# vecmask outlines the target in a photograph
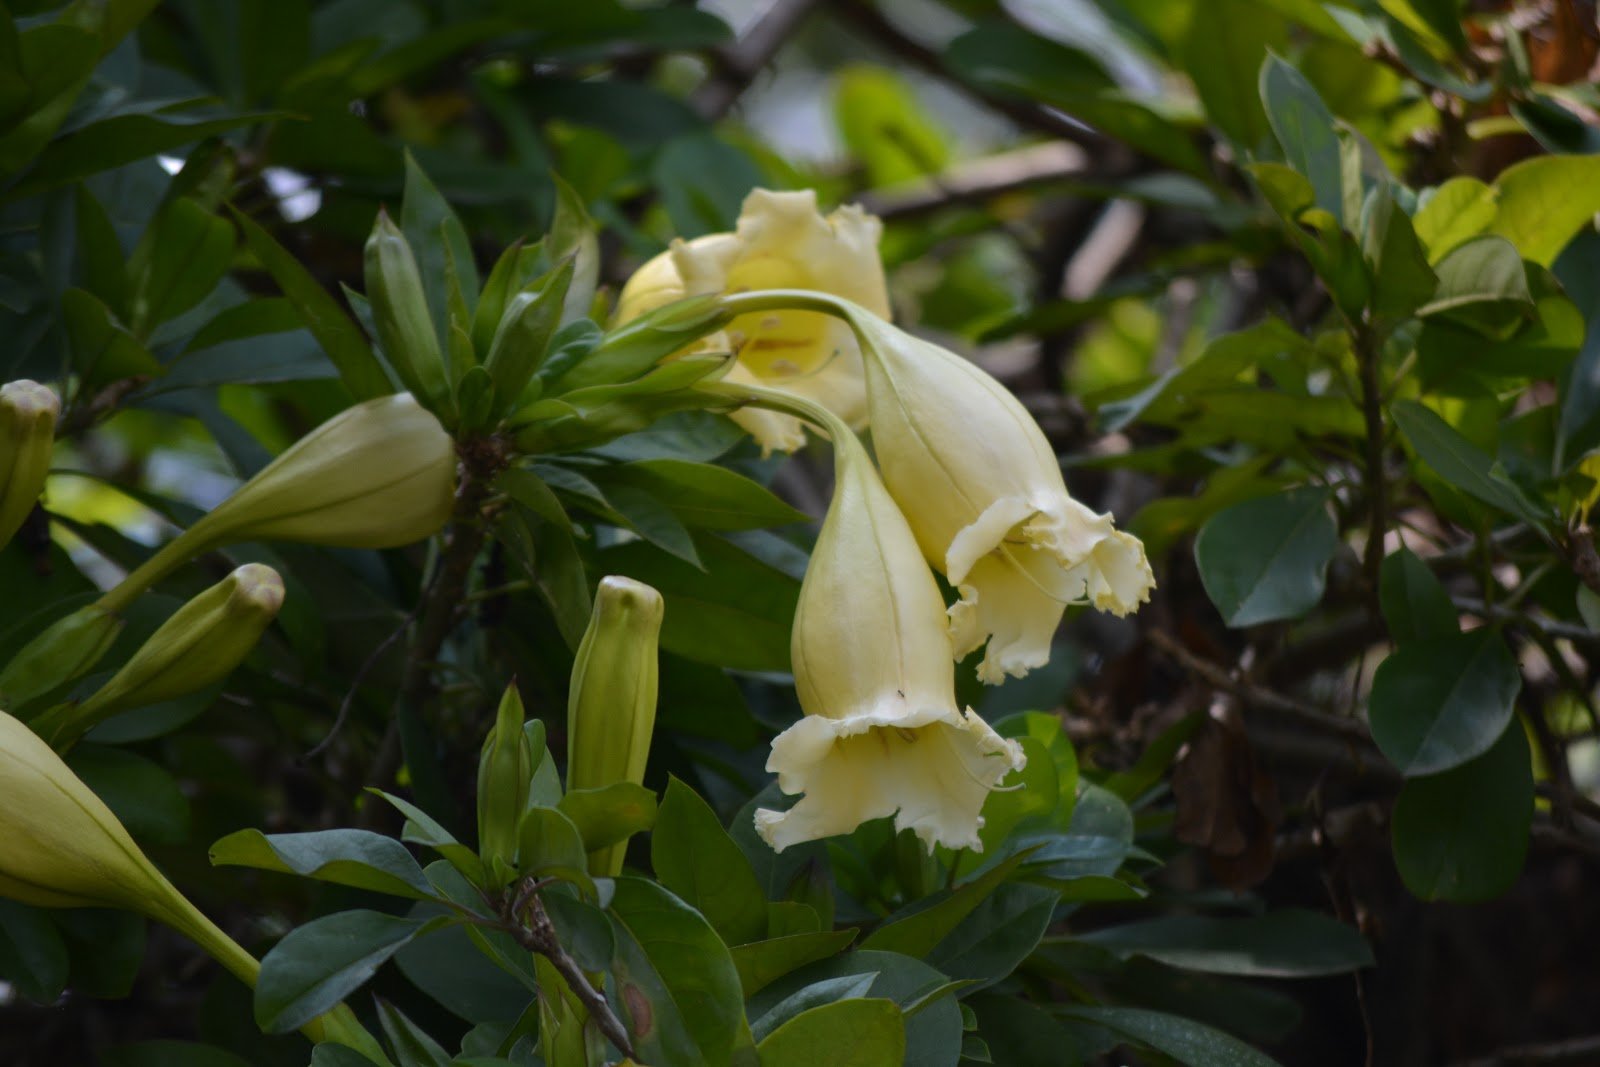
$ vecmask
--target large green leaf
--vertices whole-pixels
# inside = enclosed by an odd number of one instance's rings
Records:
[[[842,1000],[803,1011],[777,1028],[758,1045],[762,1067],[890,1067],[901,1063],[905,1054],[906,1036],[900,1008],[892,1000],[872,998]]]
[[[738,971],[745,996],[750,997],[777,979],[803,966],[832,956],[846,948],[855,939],[855,929],[842,929],[835,931],[801,932],[738,945],[731,948],[731,955]]]
[[[777,526],[806,521],[808,516],[787,504],[760,483],[722,467],[670,458],[637,461],[606,473],[608,480],[644,489],[662,500],[685,525],[707,529],[732,530]]]
[[[436,895],[416,861],[399,841],[367,830],[343,829],[266,836],[256,829],[244,829],[218,840],[209,851],[212,864],[220,866],[244,866],[295,874],[337,884],[417,899],[434,899]]]
[[[1258,74],[1270,50],[1282,47],[1286,39],[1286,25],[1279,15],[1247,0],[1210,0],[1184,5],[1189,13],[1188,23],[1177,37],[1176,60],[1192,78],[1208,118],[1245,152],[1253,152],[1269,136],[1268,118],[1258,86]]]
[[[661,884],[702,914],[730,946],[756,941],[764,937],[767,929],[767,901],[753,870],[706,801],[676,777],[670,779],[651,836],[651,862]]]
[[[1531,500],[1522,490],[1499,473],[1494,460],[1471,443],[1432,410],[1415,401],[1402,401],[1393,405],[1392,412],[1394,419],[1419,456],[1447,482],[1484,502],[1538,526],[1546,525],[1552,517],[1549,509]]]
[[[1413,223],[1416,234],[1427,249],[1430,262],[1437,264],[1448,254],[1466,240],[1480,234],[1494,222],[1497,212],[1497,192],[1492,188],[1474,177],[1455,177],[1445,182],[1428,195],[1414,216]]]
[[[1408,777],[1434,774],[1456,766],[1485,752],[1497,739],[1512,716],[1522,678],[1515,659],[1498,633],[1487,628],[1465,633],[1417,641],[1402,646],[1379,666],[1373,678],[1369,707],[1372,734],[1381,751]]]
[[[910,905],[904,912],[892,916],[862,942],[862,949],[895,952],[920,958],[925,957],[1014,872],[1026,857],[1019,853],[1008,858],[973,880],[950,890],[945,890]]]
[[[1337,543],[1337,526],[1328,508],[1329,492],[1323,488],[1307,487],[1249,501],[1224,509],[1206,522],[1195,541],[1195,557],[1206,591],[1228,626],[1238,628],[1305,615],[1321,600],[1325,586],[1326,570]]]
[[[608,910],[615,935],[615,954],[607,992],[628,1029],[643,1062],[669,1067],[709,1067],[730,1062],[736,1039],[744,1027],[743,998],[738,974],[724,944],[704,917],[661,887],[640,878],[618,878]]]
[[[1600,212],[1600,156],[1538,156],[1513,165],[1500,174],[1493,185],[1498,197],[1498,209],[1489,231],[1510,239],[1524,259],[1549,267],[1572,238]]]
[[[1335,129],[1333,116],[1315,89],[1299,71],[1275,55],[1268,55],[1259,67],[1259,91],[1266,118],[1282,149],[1288,164],[1309,180],[1314,190],[1316,205],[1337,218],[1342,213],[1343,193],[1340,144]],[[1236,32],[1237,27],[1224,25],[1222,33]],[[1353,227],[1355,220],[1345,219]]]
[[[1276,1061],[1226,1033],[1188,1019],[1160,1012],[1130,1007],[1075,1005],[1060,1010],[1064,1017],[1098,1024],[1134,1041],[1156,1050],[1189,1067],[1279,1067]]]
[[[1433,638],[1447,638],[1459,631],[1457,613],[1446,591],[1424,562],[1408,549],[1402,548],[1384,559],[1380,572],[1380,605],[1392,638],[1400,644]]]
[[[1295,909],[1242,918],[1172,916],[1117,925],[1075,936],[1076,940],[1104,947],[1123,955],[1140,954],[1171,966],[1210,973],[1266,977],[1306,977],[1343,973],[1374,965],[1371,950],[1359,933],[1353,928],[1326,915]]]
[[[1392,842],[1397,866],[1408,890],[1427,900],[1479,901],[1489,899],[1507,890],[1521,871],[1528,844],[1533,807],[1533,777],[1529,745],[1521,725],[1513,719],[1491,747],[1480,756],[1434,776],[1408,780],[1396,802],[1391,820]]]
[[[378,968],[407,943],[442,921],[406,918],[363,910],[341,912],[319,918],[290,932],[264,957],[254,996],[256,1023],[267,1033],[284,1033],[295,1029],[331,1008],[371,978]]]
[[[69,958],[66,945],[47,911],[0,898],[0,976],[26,998],[40,1004],[52,1004],[65,988],[69,973]]]

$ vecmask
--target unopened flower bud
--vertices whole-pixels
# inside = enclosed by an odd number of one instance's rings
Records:
[[[244,565],[175,611],[104,686],[80,704],[54,708],[36,721],[33,727],[55,747],[64,751],[96,723],[121,711],[154,704],[194,692],[223,679],[249,654],[279,611],[285,592],[280,576],[270,567],[254,563]]]
[[[166,879],[132,839],[115,815],[40,737],[13,716],[0,712],[0,896],[36,906],[56,908],[111,907],[133,911],[165,924],[190,938],[246,985],[254,987],[260,964],[205,916]],[[300,1028],[313,1041],[330,1040],[382,1055],[379,1047],[342,1003]]]
[[[99,605],[89,605],[58,620],[36,636],[15,654],[0,673],[0,701],[10,710],[20,714],[89,672],[107,651],[122,627],[123,621]]]
[[[48,388],[30,380],[19,380],[0,386],[0,547],[4,547],[30,514],[42,491],[50,465],[56,421],[60,410],[59,400]]]
[[[622,576],[609,576],[600,581],[588,626],[575,658],[569,700],[567,789],[597,789],[618,782],[642,783],[655,721],[659,674],[658,639],[665,608],[660,593],[650,586]],[[601,876],[614,876],[621,872],[626,840],[589,854],[590,873]]]
[[[494,727],[486,738],[481,752],[477,788],[477,809],[480,856],[487,868],[493,870],[497,859],[505,866],[501,869],[514,871],[519,829],[534,768],[534,752],[524,729],[525,710],[517,688],[513,683],[503,694]]]
[[[382,351],[406,388],[431,407],[446,401],[450,392],[439,339],[431,320],[425,292],[417,262],[403,233],[381,209],[365,248],[365,278],[366,292]]]
[[[319,426],[287,450],[179,537],[164,547],[100,603],[116,611],[175,567],[207,549],[248,540],[284,540],[353,548],[391,548],[426,538],[443,527],[453,508],[456,464],[453,443],[436,418],[405,393],[359,403]]]

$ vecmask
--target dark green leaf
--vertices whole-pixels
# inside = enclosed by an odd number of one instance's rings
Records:
[[[379,998],[378,1003],[378,1014],[381,1025],[400,1067],[449,1067],[450,1055],[424,1031],[386,1000]]]
[[[98,1056],[96,1061],[99,1067],[250,1067],[249,1061],[229,1051],[209,1045],[173,1040],[152,1040],[119,1045],[105,1051]]]
[[[1159,1012],[1127,1007],[1074,1005],[1061,1009],[1067,1019],[1086,1021],[1106,1027],[1127,1038],[1158,1051],[1189,1067],[1279,1067],[1276,1061],[1223,1032],[1193,1021]]]
[[[1402,548],[1384,559],[1380,573],[1380,604],[1393,641],[1402,644],[1434,638],[1446,638],[1459,632],[1457,613],[1446,591],[1424,562],[1408,549]]]
[[[757,482],[719,466],[676,459],[663,458],[636,461],[609,473],[608,479],[643,489],[662,500],[685,525],[707,529],[728,530],[778,526],[807,520],[808,516],[790,506]]]
[[[833,956],[848,946],[855,939],[856,931],[852,929],[791,934],[737,945],[731,948],[731,956],[738,972],[745,997],[751,997],[777,979],[805,965]]]
[[[449,348],[445,327],[449,320],[449,305],[446,277],[447,259],[453,265],[470,314],[479,289],[478,275],[466,232],[454,211],[408,151],[405,155],[405,185],[401,216],[401,227],[416,259],[426,297],[429,316],[437,329],[441,352]]]
[[[1532,308],[1533,304],[1522,259],[1513,245],[1504,238],[1493,235],[1484,235],[1465,239],[1437,262],[1437,289],[1427,303],[1415,310],[1419,316],[1446,314],[1479,304],[1509,304],[1519,313]]]
[[[601,788],[570,790],[559,800],[558,809],[579,829],[586,851],[598,851],[652,827],[657,815],[656,795],[651,790],[631,782],[617,782]]]
[[[163,844],[181,844],[188,839],[190,824],[190,805],[177,780],[165,767],[132,752],[102,745],[82,744],[73,749],[68,760],[69,766],[106,804],[129,831],[138,839]]]
[[[737,972],[726,948],[703,916],[649,880],[627,877],[614,880],[615,890],[609,908],[617,947],[607,991],[630,1033],[642,1061],[664,1066],[730,1063],[735,1042],[744,1025],[743,1000]]]
[[[1513,719],[1490,748],[1476,758],[1435,776],[1407,780],[1392,815],[1392,841],[1397,866],[1408,890],[1425,900],[1479,901],[1489,899],[1509,889],[1521,871],[1528,843],[1534,800],[1530,747],[1521,725]]]
[[[1484,502],[1540,527],[1547,524],[1551,517],[1548,509],[1529,499],[1523,491],[1508,480],[1496,476],[1494,462],[1433,411],[1414,401],[1401,401],[1393,405],[1392,412],[1395,421],[1419,456],[1444,480]]]
[[[735,946],[764,938],[767,926],[767,902],[752,868],[706,802],[695,792],[674,776],[665,792],[651,836],[651,861],[661,884],[701,912],[726,942]]]
[[[758,1045],[763,1067],[881,1067],[901,1063],[905,1054],[906,1036],[900,1009],[893,1001],[884,999],[850,999],[808,1009],[778,1027]]]
[[[1333,116],[1316,91],[1300,72],[1275,55],[1268,55],[1259,67],[1259,91],[1266,118],[1279,142],[1289,165],[1310,180],[1316,205],[1337,218],[1342,214],[1344,194],[1342,180],[1341,151]],[[1224,37],[1236,31],[1236,27],[1223,22],[1216,28]],[[1196,14],[1197,19],[1214,22],[1215,14]],[[1356,219],[1345,219],[1353,230]],[[1244,140],[1245,145],[1253,144],[1254,140]]]
[[[47,911],[0,898],[0,978],[14,986],[21,995],[37,1004],[51,1004],[59,997],[66,985],[69,972],[69,957],[66,945]]]
[[[1413,229],[1411,220],[1397,204],[1387,185],[1380,184],[1368,199],[1362,222],[1363,250],[1373,275],[1372,310],[1376,315],[1398,318],[1409,315],[1434,296],[1438,280]]]
[[[808,1009],[830,1003],[862,997],[866,994],[877,975],[870,973],[859,975],[848,975],[816,982],[788,996],[751,1023],[752,1034],[758,1042],[787,1020]]]
[[[1025,857],[1019,854],[1007,858],[977,878],[951,890],[944,890],[911,905],[903,915],[892,916],[862,942],[862,949],[893,952],[924,958],[1015,871]]]
[[[295,874],[320,880],[415,899],[431,899],[436,896],[416,861],[400,842],[367,830],[345,829],[266,836],[256,829],[245,829],[218,840],[209,851],[212,864],[220,866],[244,866]]]
[[[290,932],[264,957],[255,993],[255,1017],[258,1025],[267,1033],[284,1033],[295,1029],[328,1010],[367,981],[388,958],[428,928],[428,921],[359,910],[337,913],[319,918]]]
[[[1172,916],[1113,926],[1080,935],[1075,939],[1125,955],[1138,954],[1175,967],[1210,973],[1267,977],[1305,977],[1344,973],[1373,965],[1372,952],[1357,930],[1324,915],[1295,908],[1247,918],[1215,918],[1196,916]]]
[[[233,254],[235,237],[232,225],[189,197],[179,197],[168,204],[156,218],[130,265],[134,283],[129,306],[129,325],[136,336],[145,337],[158,325],[195,306],[213,290],[227,270]],[[147,259],[139,256],[148,248]]]
[[[1236,628],[1303,616],[1320,602],[1325,586],[1326,570],[1338,540],[1337,526],[1328,508],[1329,492],[1323,488],[1307,487],[1240,503],[1215,514],[1202,528],[1195,542],[1195,557],[1205,589],[1228,626]]]
[[[359,328],[301,263],[266,231],[236,209],[233,214],[251,250],[297,310],[303,322],[338,369],[345,386],[357,401],[389,394],[395,390]]]
[[[1045,887],[1012,883],[1000,886],[986,898],[929,953],[927,961],[953,979],[968,979],[983,983],[997,981],[1011,974],[1037,947],[1052,919],[1058,902],[1058,892]]]
[[[1485,752],[1499,737],[1513,714],[1515,700],[1521,686],[1521,675],[1514,657],[1499,634],[1487,628],[1403,645],[1379,666],[1373,678],[1369,707],[1373,739],[1387,758],[1409,777],[1429,775],[1455,767]]]

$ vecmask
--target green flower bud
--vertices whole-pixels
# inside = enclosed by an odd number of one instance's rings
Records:
[[[402,232],[381,209],[365,248],[365,285],[379,342],[389,362],[407,388],[431,408],[448,402],[450,392],[439,339],[430,317],[427,300],[416,259]]]
[[[502,870],[515,870],[519,825],[526,803],[534,768],[534,752],[524,729],[525,710],[516,686],[512,684],[506,690],[500,703],[495,725],[485,740],[481,753],[477,789],[477,810],[480,856],[487,869],[494,871],[498,860],[503,864]]]
[[[59,400],[48,388],[29,380],[20,380],[0,386],[0,547],[4,547],[30,514],[42,491],[50,465],[56,421],[60,410]]]
[[[443,527],[453,508],[456,464],[453,443],[436,418],[407,394],[396,394],[360,403],[335,416],[297,442],[182,535],[165,546],[100,603],[109,610],[118,610],[171,570],[200,553],[225,544],[251,540],[301,541],[337,547],[392,548],[428,537]]]
[[[38,907],[111,907],[133,911],[165,924],[188,937],[248,986],[255,986],[260,964],[205,916],[167,880],[132,839],[115,815],[36,734],[14,717],[0,711],[0,895]],[[342,1003],[301,1028],[312,1041],[332,1040],[381,1057],[381,1049]]]
[[[253,649],[280,609],[285,592],[280,576],[270,567],[253,563],[242,566],[173,613],[103,687],[79,705],[62,705],[35,720],[34,729],[59,750],[65,750],[95,724],[121,711],[154,704],[200,690],[226,677]]]
[[[665,608],[660,593],[650,586],[625,577],[607,576],[598,587],[588,627],[579,647],[572,674],[568,713],[568,790],[594,789],[620,782],[642,783],[654,727],[658,687],[658,639]],[[626,840],[589,855],[590,874],[613,877],[621,872]]]
[[[0,674],[0,702],[17,714],[47,698],[90,671],[109,648],[123,626],[122,620],[98,605],[89,605],[57,621],[35,637],[12,657]]]

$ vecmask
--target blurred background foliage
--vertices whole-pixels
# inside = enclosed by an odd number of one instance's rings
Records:
[[[1587,526],[1600,433],[1600,177],[1596,9],[1590,0],[714,0],[696,4],[582,0],[6,0],[0,58],[0,376],[67,383],[60,446],[44,509],[0,556],[0,655],[79,603],[350,398],[273,258],[288,253],[329,294],[358,287],[371,220],[424,173],[460,217],[478,269],[552,221],[561,174],[599,231],[600,305],[668,240],[730,229],[751,188],[816,188],[824,204],[858,201],[887,222],[883,250],[898,321],[971,356],[1017,391],[1061,452],[1074,493],[1144,539],[1161,585],[1133,620],[1070,615],[1050,667],[988,692],[965,670],[965,695],[987,716],[1049,712],[1078,752],[1071,768],[1130,818],[1116,863],[1134,899],[1052,928],[1017,974],[1033,992],[1083,984],[1228,1029],[1291,1064],[1542,1062],[1592,1034],[1600,933],[1589,897],[1600,849],[1600,728],[1591,698],[1600,648],[1600,567]],[[467,811],[478,746],[508,668],[559,753],[575,619],[559,613],[604,573],[630,573],[666,593],[661,721],[648,782],[690,781],[727,822],[764,784],[765,741],[796,714],[787,684],[788,627],[811,529],[713,531],[672,510],[673,486],[625,486],[605,464],[649,457],[719,462],[765,483],[813,517],[827,502],[826,455],[766,460],[722,418],[678,416],[590,455],[534,468],[585,524],[577,541],[529,528],[488,553],[462,623],[437,664],[435,801]],[[399,747],[389,712],[426,556],[247,544],[226,557],[277,566],[290,592],[278,625],[226,687],[121,717],[97,731],[72,762],[181,885],[249,945],[351,902],[352,891],[208,867],[203,847],[240,827],[299,831],[393,819],[353,797],[396,776]],[[246,994],[199,966],[185,945],[109,913],[63,913],[48,944],[0,903],[0,1060],[10,1063],[296,1063],[294,1041],[255,1035]],[[502,989],[405,953],[378,989],[440,1035],[458,1035]],[[995,1064],[1061,1063],[1061,1025],[1001,988],[967,1001]],[[1214,927],[1273,909],[1310,908],[1360,928],[1377,962],[1354,976],[1315,923]],[[191,573],[137,604],[116,661],[208,577]],[[859,888],[890,843],[871,829],[832,850]],[[1101,1039],[1136,1038],[1145,1062],[1223,1062],[1110,1025]],[[1452,740],[1427,763],[1404,713],[1422,705]],[[202,1058],[149,1041],[177,1033],[233,1050]]]

